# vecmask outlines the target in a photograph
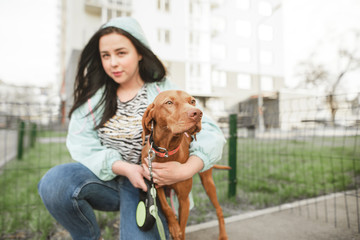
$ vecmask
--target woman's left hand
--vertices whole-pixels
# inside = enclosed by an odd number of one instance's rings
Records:
[[[157,162],[152,162],[152,171],[154,183],[159,186],[170,185],[191,178],[195,174],[200,171],[203,167],[203,161],[196,156],[191,156],[186,163],[182,164],[178,162],[174,161],[165,162],[161,163]],[[148,167],[148,159],[144,159],[146,164],[143,164],[144,173],[144,177],[150,180],[150,173]]]

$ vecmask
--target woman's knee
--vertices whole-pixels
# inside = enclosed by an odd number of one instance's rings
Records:
[[[43,176],[38,185],[38,191],[47,209],[61,206],[64,207],[71,207],[73,203],[71,202],[84,199],[97,209],[112,210],[119,209],[119,199],[117,181],[110,181],[104,182],[97,178],[90,170],[80,163],[71,163],[67,164],[59,165],[52,168]]]
[[[50,204],[53,202],[60,202],[65,200],[70,200],[72,193],[81,180],[81,179],[74,177],[76,172],[83,168],[80,163],[69,163],[67,164],[57,165],[49,170],[42,178],[38,184],[38,191],[40,196],[45,204],[45,205]]]

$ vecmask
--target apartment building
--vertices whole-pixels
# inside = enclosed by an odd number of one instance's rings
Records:
[[[204,107],[216,118],[237,111],[237,103],[251,96],[275,91],[280,89],[284,86],[283,67],[281,0],[80,0],[76,1],[62,0],[62,29],[63,43],[62,59],[64,68],[66,93],[63,98],[70,102],[77,60],[81,50],[92,35],[101,25],[109,19],[116,16],[132,16],[140,22],[153,50],[165,64],[168,70],[169,76],[177,85],[199,99]]]

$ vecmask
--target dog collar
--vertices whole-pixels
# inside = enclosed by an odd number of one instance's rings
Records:
[[[151,146],[150,142],[151,144],[152,142],[152,149],[158,157],[168,157],[177,153],[180,148],[180,145],[175,149],[171,151],[168,151],[167,149],[156,146],[153,140],[153,133],[151,132],[148,143]]]

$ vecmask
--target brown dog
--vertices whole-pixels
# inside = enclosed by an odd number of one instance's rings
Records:
[[[156,154],[155,162],[176,161],[183,163],[189,159],[189,147],[192,140],[190,135],[194,135],[196,140],[196,135],[201,129],[201,124],[202,112],[194,106],[196,102],[194,98],[185,92],[181,91],[169,90],[160,93],[155,99],[153,103],[149,105],[145,112],[142,120],[143,130],[143,141],[145,141],[145,136],[151,134],[147,143],[142,150],[142,162],[147,157],[151,144]],[[161,206],[168,223],[170,233],[173,239],[185,239],[185,229],[189,213],[190,202],[188,196],[192,187],[192,178],[167,186],[175,190],[179,203],[179,222],[177,221],[176,216],[167,202],[164,190],[163,188],[158,188],[158,195]],[[216,209],[219,225],[219,239],[228,239],[225,229],[225,225],[222,210],[218,202],[215,185],[212,176],[212,170],[213,168],[226,169],[231,169],[226,166],[215,165],[212,169],[199,173],[203,187],[205,188],[207,194]]]

